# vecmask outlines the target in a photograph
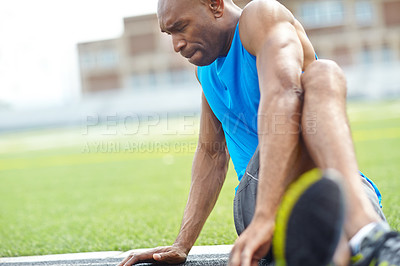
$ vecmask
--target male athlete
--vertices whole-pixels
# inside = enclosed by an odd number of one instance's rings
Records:
[[[226,175],[229,160],[231,157],[240,181],[235,195],[234,208],[235,225],[239,235],[230,255],[229,265],[258,265],[258,261],[264,257],[271,258],[271,245],[275,262],[284,265],[326,265],[333,261],[339,265],[349,265],[351,256],[351,265],[400,265],[400,236],[389,229],[379,205],[380,194],[372,182],[359,173],[346,114],[346,80],[340,68],[333,62],[325,60],[316,60],[315,52],[302,26],[284,6],[274,0],[253,1],[242,10],[230,0],[159,0],[158,15],[161,31],[171,35],[174,49],[198,67],[196,74],[203,89],[200,134],[193,164],[191,188],[180,231],[174,244],[169,247],[156,248],[144,253],[132,254],[119,265],[131,265],[142,262],[177,264],[185,261],[217,199]],[[315,167],[324,171],[321,178],[315,179],[307,178],[302,174]]]

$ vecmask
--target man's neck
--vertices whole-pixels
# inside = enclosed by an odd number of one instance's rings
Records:
[[[225,45],[222,50],[222,51],[219,56],[225,56],[227,55],[229,51],[235,34],[236,28],[238,22],[242,11],[240,8],[233,4],[232,6],[226,7],[225,14],[231,20],[226,24],[228,25],[226,31],[225,41]]]

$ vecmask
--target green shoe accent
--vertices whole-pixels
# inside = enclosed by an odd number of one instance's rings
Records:
[[[277,266],[284,266],[287,264],[285,260],[285,245],[287,225],[293,208],[296,203],[305,190],[306,190],[317,181],[321,179],[320,174],[318,170],[313,170],[308,172],[300,177],[294,182],[289,186],[283,197],[277,214],[276,221],[276,226],[274,234],[272,243],[275,262]]]
[[[372,259],[372,260],[369,265],[370,266],[377,266],[376,263],[376,259]]]
[[[363,259],[363,255],[360,253],[357,254],[351,257],[351,263],[353,264]]]

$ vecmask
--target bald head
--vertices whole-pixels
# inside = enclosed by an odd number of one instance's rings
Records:
[[[232,0],[159,0],[157,13],[161,31],[166,33],[172,36],[172,40],[175,52],[179,52],[193,64],[200,66],[209,64],[222,54],[224,48],[229,40],[228,35],[234,31],[240,15],[240,9],[233,4]]]
[[[211,5],[216,2],[218,2],[219,1],[211,0],[159,0],[158,3],[158,8],[161,8],[159,7],[165,4],[168,4],[168,2],[176,2],[180,1],[183,2],[183,1],[187,2],[192,5],[195,4],[199,3],[207,5]],[[231,0],[223,0],[224,4],[233,4],[233,1]]]

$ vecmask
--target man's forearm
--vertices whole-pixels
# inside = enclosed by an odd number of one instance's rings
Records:
[[[282,197],[288,185],[294,178],[290,173],[296,160],[300,154],[299,145],[299,129],[303,91],[301,85],[301,76],[304,59],[302,46],[297,36],[293,23],[288,21],[285,15],[280,18],[274,18],[278,21],[272,21],[271,30],[264,39],[257,53],[257,68],[259,72],[260,94],[260,100],[258,118],[258,129],[260,158],[259,183],[255,216],[260,215],[274,219],[278,207]]]
[[[257,197],[257,202],[255,216],[262,216],[266,219],[274,219],[277,210],[285,190],[295,177],[291,173],[296,159],[300,153],[298,142],[299,142],[299,126],[301,101],[296,93],[285,92],[286,95],[278,94],[272,98],[268,98],[268,103],[263,102],[259,111],[259,132],[260,164],[259,183]]]
[[[187,204],[184,213],[180,231],[174,245],[181,247],[186,253],[188,253],[198,237],[205,222],[214,207],[225,179],[227,171],[229,159],[229,156],[225,148],[210,153],[204,146],[200,145],[196,152],[192,169],[192,178],[190,191]]]

